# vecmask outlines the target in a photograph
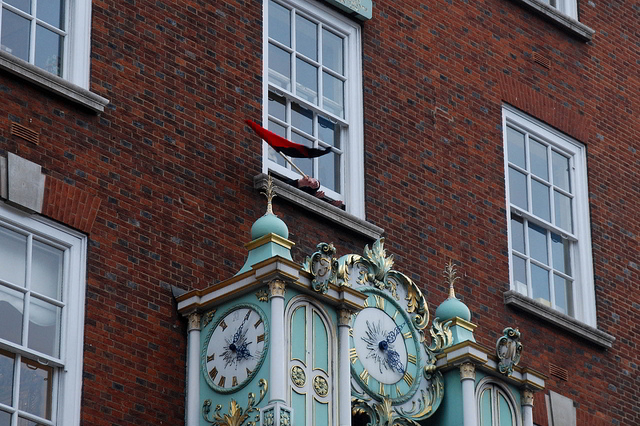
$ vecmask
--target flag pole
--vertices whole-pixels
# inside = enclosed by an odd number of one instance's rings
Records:
[[[282,153],[283,152],[275,151],[277,152],[283,157],[286,162],[287,162],[299,172],[303,177],[307,177],[307,175],[297,166]]]

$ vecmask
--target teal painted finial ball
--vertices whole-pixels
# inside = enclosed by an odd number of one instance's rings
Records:
[[[440,304],[436,310],[435,315],[441,321],[449,320],[459,316],[462,320],[471,321],[471,313],[469,309],[463,302],[458,299],[454,297],[450,297]]]
[[[264,236],[270,233],[273,233],[284,238],[288,238],[288,226],[279,218],[273,214],[267,213],[258,219],[253,225],[251,229],[251,239],[254,240]]]

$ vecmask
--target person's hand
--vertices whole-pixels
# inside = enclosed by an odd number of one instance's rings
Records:
[[[320,187],[320,182],[316,179],[312,177],[308,176],[304,176],[298,180],[298,187],[300,188],[305,187],[309,187],[313,189],[319,189]]]

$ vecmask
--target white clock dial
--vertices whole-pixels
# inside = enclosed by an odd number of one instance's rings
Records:
[[[353,340],[358,358],[371,376],[379,382],[385,384],[394,384],[404,377],[407,360],[407,351],[402,333],[403,324],[398,324],[386,312],[376,308],[370,307],[359,312],[353,325]]]
[[[203,370],[207,383],[215,390],[222,393],[233,392],[246,385],[255,375],[263,361],[267,350],[267,328],[264,315],[257,307],[250,305],[240,305],[231,309],[216,322],[205,342],[206,346],[203,356]]]

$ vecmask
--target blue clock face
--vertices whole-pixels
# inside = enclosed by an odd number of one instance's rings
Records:
[[[393,402],[401,402],[407,400],[417,389],[420,379],[419,369],[420,351],[417,335],[406,313],[395,301],[384,294],[371,289],[363,291],[369,295],[365,303],[365,308],[354,316],[350,333],[350,356],[352,376],[369,395],[379,400],[383,397],[387,397]]]

